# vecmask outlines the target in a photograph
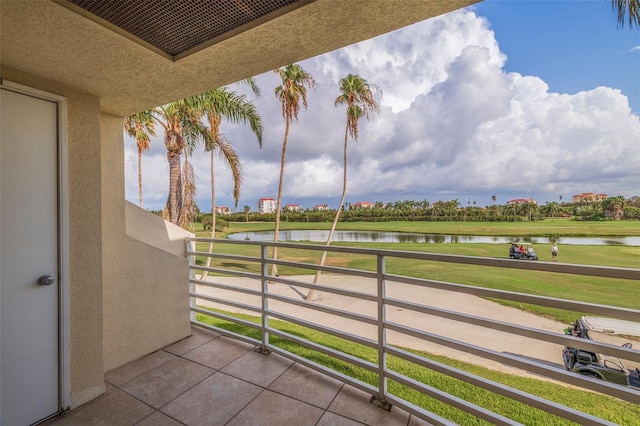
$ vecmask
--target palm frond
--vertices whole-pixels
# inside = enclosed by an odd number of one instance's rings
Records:
[[[282,68],[277,69],[273,71],[281,78],[282,84],[275,89],[275,95],[281,102],[283,117],[290,122],[297,121],[301,102],[305,109],[307,108],[307,88],[315,88],[315,79],[298,64],[290,64]]]
[[[155,119],[150,109],[149,111],[144,111],[124,118],[124,124],[125,132],[130,136],[136,140],[138,150],[140,153],[149,149],[150,137],[156,135],[155,130]]]
[[[261,148],[263,131],[262,121],[255,105],[244,95],[229,91],[225,87],[207,92],[208,97],[205,115],[209,117],[210,124],[212,119],[220,121],[222,117],[234,123],[249,125],[252,131],[258,139],[259,145]],[[212,127],[213,133],[219,133]]]
[[[242,186],[242,169],[239,157],[236,151],[226,138],[221,136],[218,141],[217,146],[217,151],[218,157],[222,159],[229,168],[232,174],[232,178],[234,186],[233,195],[235,203],[234,206],[234,210],[238,206],[241,184]]]
[[[358,123],[360,119],[364,117],[368,120],[370,112],[379,112],[379,106],[376,100],[376,96],[382,96],[382,92],[378,86],[369,83],[364,79],[357,75],[349,74],[340,80],[339,89],[340,94],[334,102],[335,106],[343,105],[347,104],[347,126],[349,133],[356,142],[358,138]]]
[[[617,22],[619,28],[623,28],[626,20],[628,19],[629,28],[631,29],[635,26],[640,31],[640,0],[612,0],[612,8],[617,14]]]
[[[250,87],[252,91],[256,96],[256,97],[260,97],[261,95],[261,90],[257,83],[256,79],[253,77],[252,77],[242,80],[242,83],[246,84]]]

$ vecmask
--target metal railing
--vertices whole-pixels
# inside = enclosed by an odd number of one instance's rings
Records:
[[[495,424],[519,424],[513,420],[445,392],[390,368],[389,357],[405,361],[418,368],[426,368],[583,425],[612,424],[597,417],[433,360],[411,350],[420,347],[436,347],[473,356],[491,365],[525,371],[534,376],[602,393],[640,405],[640,389],[597,380],[564,369],[561,358],[561,347],[568,346],[621,359],[640,366],[640,351],[613,344],[573,337],[560,330],[547,330],[520,323],[511,323],[467,312],[438,307],[437,298],[418,300],[426,292],[443,291],[509,301],[640,322],[640,310],[616,307],[387,273],[387,265],[396,262],[426,262],[451,268],[480,267],[549,272],[549,280],[560,274],[630,280],[630,285],[637,286],[640,279],[640,269],[617,268],[426,253],[288,243],[259,242],[219,239],[187,238],[190,271],[191,320],[193,324],[257,345],[261,350],[279,354],[370,393],[373,401],[383,408],[395,405],[433,424],[452,424],[447,420],[389,391],[389,382],[399,384]],[[535,350],[518,353],[492,346],[491,342],[473,342],[458,336],[444,335],[428,327],[433,321],[455,321],[462,328],[484,329],[508,334],[507,339],[531,339],[534,349],[537,344],[557,345],[558,363],[535,359]],[[271,258],[268,253],[274,246],[295,253],[327,251],[331,253],[376,258],[375,270],[353,269]],[[286,350],[272,343],[272,338],[284,339],[377,375],[377,384],[366,383]],[[270,320],[283,321],[364,347],[372,348],[377,354],[375,363],[272,325]],[[259,331],[259,339],[199,321],[200,316],[213,318]],[[353,300],[353,304],[334,306],[303,298],[300,288],[332,295],[332,300]],[[315,285],[300,276],[317,272],[332,274]],[[286,276],[269,275],[269,267],[275,264],[279,269],[289,268],[295,275]],[[213,257],[219,266],[207,267],[197,265],[197,258]],[[213,254],[196,250],[196,243],[214,243]],[[341,285],[325,285],[325,280],[339,276]],[[238,312],[254,315],[259,321],[255,322],[240,316]],[[407,312],[423,321],[406,321]],[[235,249],[236,254],[225,252],[224,247]],[[361,311],[350,309],[357,304]],[[285,291],[274,291],[275,286]],[[364,312],[361,306],[369,305]]]

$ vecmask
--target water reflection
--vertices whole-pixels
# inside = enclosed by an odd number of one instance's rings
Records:
[[[556,243],[568,245],[617,245],[640,246],[640,237],[621,237],[617,238],[607,237],[602,238],[592,237],[526,237],[480,236],[429,234],[390,232],[335,230],[333,242],[354,242],[427,243],[482,243],[496,244],[509,243],[515,240],[519,242],[535,244],[543,244]],[[279,241],[296,241],[325,242],[329,234],[329,230],[288,230],[279,232]],[[227,237],[236,240],[273,241],[273,231],[257,231],[231,234]]]

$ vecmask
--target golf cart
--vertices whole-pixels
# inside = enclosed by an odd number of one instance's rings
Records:
[[[576,348],[565,346],[562,353],[565,368],[570,371],[602,380],[627,386],[640,387],[640,368],[626,369],[620,359],[602,355]],[[640,323],[606,318],[583,316],[565,330],[565,334],[581,338],[593,340],[591,335],[619,335],[640,337]],[[622,345],[623,347],[632,348],[631,342]]]
[[[539,260],[531,244],[527,243],[513,242],[509,250],[509,257],[512,259]]]

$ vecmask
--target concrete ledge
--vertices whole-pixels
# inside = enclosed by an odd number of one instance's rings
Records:
[[[185,230],[129,202],[125,202],[125,234],[130,237],[177,256],[186,257],[186,249],[185,238],[195,236],[190,232]]]

